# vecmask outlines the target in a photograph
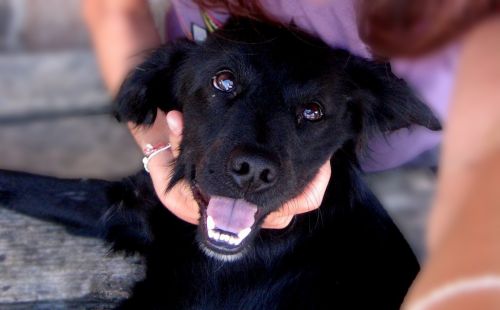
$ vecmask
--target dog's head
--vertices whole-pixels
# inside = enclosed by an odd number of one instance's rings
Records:
[[[228,260],[236,258],[249,248],[265,217],[302,191],[315,175],[319,167],[346,144],[359,146],[373,133],[385,133],[415,124],[434,130],[440,130],[439,122],[428,108],[415,97],[405,83],[392,74],[387,64],[378,64],[353,56],[342,50],[333,50],[321,42],[299,31],[243,20],[232,20],[225,28],[216,32],[201,44],[179,41],[158,49],[127,78],[117,98],[119,118],[141,124],[153,123],[158,108],[165,111],[175,109],[183,111],[185,123],[180,155],[177,160],[171,186],[183,178],[189,182],[200,207],[199,241],[208,254]]]

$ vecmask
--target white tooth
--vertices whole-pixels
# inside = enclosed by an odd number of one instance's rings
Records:
[[[242,241],[242,239],[240,238],[236,238],[235,243],[235,245],[239,245]]]
[[[215,235],[214,231],[212,229],[208,229],[208,234],[209,238],[212,238],[213,239]]]
[[[233,245],[236,243],[236,239],[234,237],[230,237],[229,242],[232,246]]]
[[[238,233],[238,237],[242,240],[248,236],[251,232],[251,228],[250,227],[242,230]]]
[[[230,237],[229,236],[224,234],[225,235],[221,235],[221,240],[227,242],[228,242]]]
[[[215,232],[214,237],[214,239],[219,240],[220,240],[221,235],[220,232]]]
[[[211,230],[215,229],[216,226],[214,221],[212,217],[210,216],[208,216],[207,219],[207,228],[209,229],[213,229]]]

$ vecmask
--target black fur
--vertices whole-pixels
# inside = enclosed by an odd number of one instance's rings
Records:
[[[176,163],[172,185],[183,179],[191,185],[200,205],[200,224],[197,228],[174,217],[157,200],[148,176],[141,173],[120,182],[88,181],[65,181],[7,172],[0,172],[0,202],[8,207],[36,216],[65,223],[73,232],[103,237],[112,243],[115,249],[142,253],[147,261],[147,277],[134,287],[131,297],[119,306],[124,309],[398,309],[410,284],[418,271],[418,264],[410,248],[380,204],[359,177],[357,156],[372,135],[420,124],[434,130],[440,130],[439,122],[428,108],[415,97],[404,82],[393,75],[388,64],[375,63],[352,55],[343,50],[335,50],[299,31],[250,21],[234,19],[201,44],[179,41],[158,49],[127,78],[117,98],[117,116],[124,121],[147,124],[155,120],[157,108],[166,111],[174,109],[183,110],[185,123],[181,153]],[[238,247],[221,246],[207,238],[207,202],[214,196],[241,199],[258,207],[252,232]],[[288,228],[281,230],[259,230],[266,215],[303,190],[322,164],[330,158],[333,174],[320,209],[296,217]],[[213,87],[212,78],[222,70],[232,70],[235,89],[226,93]],[[321,105],[324,116],[315,122],[304,119],[301,113],[313,102]],[[242,162],[250,165],[250,172],[242,168]]]

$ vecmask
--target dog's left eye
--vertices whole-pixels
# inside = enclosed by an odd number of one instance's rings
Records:
[[[232,92],[235,88],[236,86],[234,74],[230,71],[228,70],[224,70],[219,72],[212,78],[212,85],[217,89],[224,92]]]
[[[311,102],[309,103],[304,105],[299,108],[297,112],[297,119],[299,123],[303,120],[313,121],[317,121],[323,118],[324,114],[322,106],[319,103],[315,102]]]

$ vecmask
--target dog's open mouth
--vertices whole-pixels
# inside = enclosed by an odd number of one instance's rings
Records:
[[[242,255],[245,247],[249,242],[252,236],[258,228],[257,224],[260,213],[257,206],[243,199],[239,199],[217,196],[210,196],[204,195],[197,185],[193,185],[192,189],[195,200],[198,202],[200,209],[200,222],[199,226],[201,237],[202,248],[208,255],[227,260],[235,259]]]

